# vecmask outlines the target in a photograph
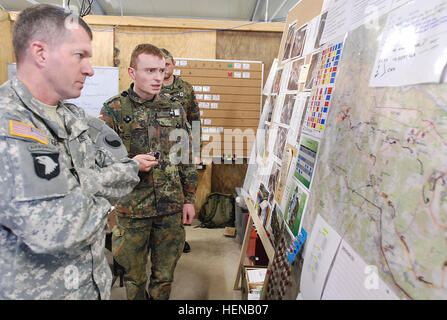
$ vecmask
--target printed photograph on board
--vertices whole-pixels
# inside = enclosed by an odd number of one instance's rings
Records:
[[[289,125],[291,120],[294,107],[296,99],[296,94],[286,94],[284,98],[283,106],[281,111],[280,118],[280,123],[287,125]]]
[[[318,72],[318,66],[320,62],[320,58],[321,52],[318,52],[312,55],[310,66],[304,88],[304,90],[311,90],[314,86],[317,78]]]
[[[272,170],[270,175],[268,181],[267,187],[270,192],[269,197],[269,203],[272,203],[274,191],[276,190],[277,180],[278,182],[280,171],[280,167],[275,161],[272,166]]]
[[[299,88],[300,72],[301,74],[302,67],[304,64],[305,59],[304,58],[293,61],[292,63],[290,75],[287,88],[290,91],[297,91]]]
[[[293,46],[292,48],[290,57],[293,58],[297,57],[301,57],[304,47],[306,38],[307,26],[306,24],[299,29],[295,31],[294,38]]]
[[[293,45],[295,31],[296,25],[296,21],[289,26],[289,27],[285,44],[284,48],[283,61],[289,59]]]
[[[274,146],[273,152],[275,156],[281,160],[282,160],[286,141],[287,139],[287,135],[288,131],[287,128],[282,127],[278,126],[277,130],[277,134]]]
[[[308,195],[298,184],[295,179],[292,179],[292,184],[291,189],[288,200],[286,209],[284,213],[284,220],[287,225],[294,236],[297,236],[300,230],[301,223]]]
[[[320,20],[318,32],[316,39],[314,48],[316,49],[322,46],[320,44],[321,38],[323,33],[326,22],[328,11],[326,11],[321,15]]]
[[[272,94],[278,94],[280,89],[280,85],[282,76],[283,69],[282,68],[277,70],[273,85],[272,92]]]

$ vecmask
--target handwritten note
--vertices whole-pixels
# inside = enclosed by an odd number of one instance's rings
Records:
[[[341,240],[341,236],[319,215],[318,215],[312,229],[311,235],[305,247],[304,260],[300,283],[300,290],[305,300],[319,300],[323,291],[326,277],[330,269],[331,264],[334,258]]]
[[[414,1],[402,6],[390,13],[388,19],[370,79],[370,86],[377,87],[402,86],[423,83],[438,83],[442,81],[442,75],[447,63],[447,2],[443,0],[434,0],[426,2]]]

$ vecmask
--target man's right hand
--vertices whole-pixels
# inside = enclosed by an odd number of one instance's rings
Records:
[[[132,158],[134,160],[138,162],[139,164],[139,171],[142,172],[146,172],[150,171],[151,168],[159,164],[155,157],[152,156],[147,154],[139,154]]]

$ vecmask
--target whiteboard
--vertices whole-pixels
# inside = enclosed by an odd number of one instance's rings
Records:
[[[67,101],[76,105],[84,109],[85,112],[91,116],[98,117],[102,106],[105,101],[119,93],[119,69],[116,67],[105,67],[93,66],[94,74],[93,76],[86,79],[84,86],[81,92],[81,96],[75,99],[68,99]],[[16,74],[16,63],[8,63],[8,79],[13,78]]]

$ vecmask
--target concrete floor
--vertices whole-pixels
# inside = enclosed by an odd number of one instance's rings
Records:
[[[186,234],[186,239],[191,247],[191,252],[183,254],[178,263],[175,271],[173,284],[170,299],[173,300],[238,300],[242,299],[242,294],[240,290],[233,290],[237,267],[239,263],[240,253],[241,248],[238,237],[230,238],[223,235],[224,229],[193,228],[201,222],[194,220],[192,226],[185,226]],[[119,278],[112,287],[111,300],[126,300],[126,295],[125,288],[119,287]],[[148,272],[150,272],[150,261],[148,264]],[[109,251],[108,255],[110,259]]]

